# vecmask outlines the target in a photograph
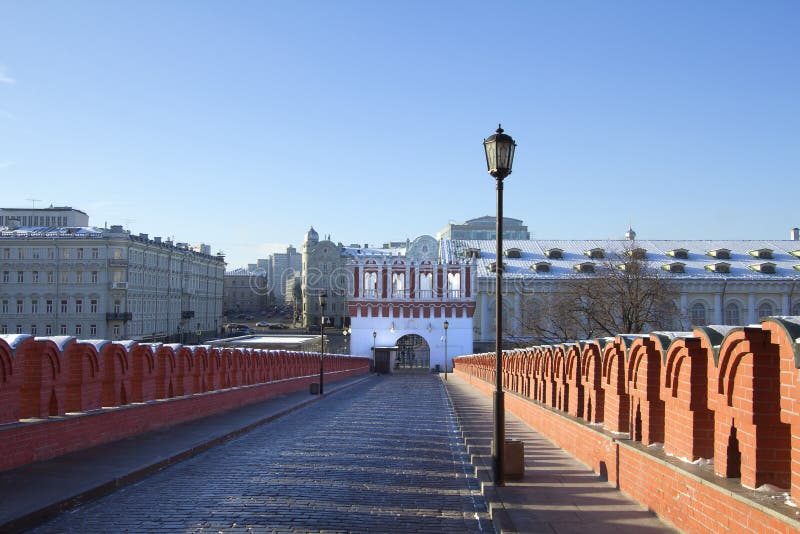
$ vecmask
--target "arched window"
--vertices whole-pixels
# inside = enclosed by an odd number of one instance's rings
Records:
[[[706,306],[701,302],[695,302],[691,307],[690,312],[690,316],[691,322],[693,326],[703,326],[707,324],[706,311]]]
[[[364,272],[364,295],[368,297],[373,297],[376,295],[377,279],[377,272]]]
[[[725,325],[740,325],[741,321],[740,306],[736,303],[732,302],[727,304],[725,308]]]
[[[448,294],[449,298],[460,298],[460,285],[461,281],[460,272],[451,272],[447,274]]]
[[[393,296],[398,298],[404,296],[405,273],[392,273],[392,290]]]
[[[759,305],[758,310],[758,319],[769,317],[774,315],[774,309],[771,303],[767,302],[764,302]]]
[[[423,298],[428,298],[432,297],[432,273],[420,273],[420,296]]]

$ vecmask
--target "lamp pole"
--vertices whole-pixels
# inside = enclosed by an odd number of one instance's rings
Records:
[[[323,387],[324,381],[324,369],[323,365],[325,349],[325,342],[324,333],[325,319],[324,314],[327,301],[327,294],[324,290],[319,297],[319,301],[321,309],[321,316],[320,320],[321,330],[321,344],[320,365],[319,388],[319,394],[322,395],[324,391]]]
[[[444,361],[445,381],[449,380],[448,379],[448,368],[447,347],[447,343],[448,339],[447,339],[449,323],[446,319],[443,324],[444,330]]]
[[[375,347],[377,332],[375,331],[374,330],[372,334],[373,338],[373,355],[372,353],[373,358],[373,362],[374,362],[375,356]]]
[[[495,327],[496,343],[496,381],[493,399],[494,408],[493,457],[493,478],[496,486],[504,486],[505,444],[505,419],[504,406],[502,348],[502,275],[504,268],[502,260],[503,220],[503,181],[511,172],[516,145],[513,139],[504,133],[503,128],[499,125],[495,134],[484,140],[484,145],[488,171],[496,180],[496,198],[497,205],[496,228],[496,260],[495,264],[496,280],[496,323]]]

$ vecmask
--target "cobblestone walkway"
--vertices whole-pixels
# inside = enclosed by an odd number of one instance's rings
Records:
[[[480,490],[457,435],[452,413],[440,380],[435,375],[378,377],[348,389],[154,475],[93,503],[63,514],[33,532],[382,532],[444,533],[449,532],[492,532]]]

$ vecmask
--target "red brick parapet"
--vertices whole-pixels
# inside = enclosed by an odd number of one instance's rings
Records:
[[[0,471],[221,412],[288,392],[302,390],[318,380],[320,355],[315,353],[251,350],[126,342],[80,341],[72,337],[38,338],[22,335],[0,335]],[[325,354],[324,358],[325,382],[368,373],[371,361],[367,358]]]
[[[800,317],[777,317],[764,320],[760,325],[741,328],[711,326],[680,333],[657,332],[636,336],[619,336],[563,345],[546,345],[517,351],[529,360],[528,389],[508,390],[506,408],[618,485],[621,489],[679,527],[692,532],[745,531],[797,532],[800,528],[794,510],[778,499],[772,502],[778,513],[763,504],[763,500],[742,498],[748,491],[759,487],[785,489],[794,503],[800,505]],[[488,395],[493,391],[493,382],[487,379],[494,367],[494,354],[455,357],[454,371]],[[700,471],[740,482],[740,493],[697,477],[696,461],[714,462],[712,467]]]

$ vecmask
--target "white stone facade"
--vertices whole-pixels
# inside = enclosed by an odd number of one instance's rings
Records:
[[[24,227],[0,230],[0,334],[24,333],[41,336],[68,335],[82,338],[191,341],[217,333],[222,326],[222,310],[224,258],[203,253],[156,238],[151,239],[145,234],[131,235],[117,225],[109,229]]]

